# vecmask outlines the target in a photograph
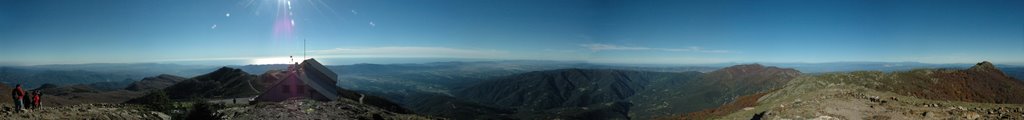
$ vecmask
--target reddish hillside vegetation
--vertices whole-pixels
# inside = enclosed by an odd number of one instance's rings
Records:
[[[738,97],[737,100],[723,105],[716,108],[702,110],[700,111],[688,113],[680,116],[676,116],[673,118],[662,118],[665,119],[671,119],[694,120],[702,120],[725,115],[729,114],[747,107],[752,107],[757,105],[757,101],[763,96],[771,92],[763,92],[761,93],[757,93]]]
[[[11,104],[13,103],[13,99],[11,98],[10,97],[11,90],[15,87],[11,86],[9,86],[5,84],[0,84],[0,91],[2,91],[3,92],[5,96],[4,97],[0,97],[0,104]]]
[[[930,76],[940,80],[935,84],[926,84],[933,89],[908,90],[912,95],[931,99],[948,100],[953,100],[969,102],[1003,103],[1024,104],[1024,83],[1018,80],[1013,79],[1005,74],[990,63],[986,61],[978,64],[966,70],[948,71],[938,72]]]
[[[1024,88],[1024,84],[1020,81],[1008,76],[989,62],[985,61],[965,70],[941,69],[936,70],[924,69],[900,72],[886,73],[865,71],[867,72],[857,72],[838,74],[829,74],[819,77],[819,79],[837,81],[862,85],[874,89],[935,100],[951,100],[969,102],[1002,103],[1024,104]]]

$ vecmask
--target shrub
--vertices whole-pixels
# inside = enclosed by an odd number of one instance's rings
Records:
[[[224,105],[220,104],[218,104],[210,103],[204,100],[198,99],[193,102],[193,105],[190,111],[185,119],[190,120],[214,120],[221,119],[221,116],[216,113],[216,111],[222,108],[224,108]]]
[[[166,92],[165,92],[161,90],[153,90],[148,94],[142,97],[137,98],[127,101],[126,103],[136,104],[140,104],[144,105],[148,108],[158,111],[166,112],[174,109],[173,103],[169,98]]]

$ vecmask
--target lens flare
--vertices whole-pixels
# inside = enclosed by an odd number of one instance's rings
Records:
[[[256,65],[277,64],[289,64],[292,60],[291,58],[285,57],[275,57],[273,58],[261,58],[253,59],[248,63]]]
[[[294,22],[292,9],[291,0],[280,0],[277,11],[277,16],[274,23],[274,35],[277,40],[291,40],[294,38],[293,33],[295,29],[295,22]]]

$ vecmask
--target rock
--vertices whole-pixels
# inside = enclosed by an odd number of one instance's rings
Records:
[[[747,110],[752,110],[755,108],[751,107],[747,107],[742,109],[746,111]]]
[[[832,120],[837,119],[837,118],[829,116],[819,116],[813,119],[816,120]]]
[[[976,119],[981,117],[978,113],[974,112],[966,112],[964,116],[968,119]]]
[[[875,102],[879,102],[882,100],[877,96],[870,96],[869,99],[870,101]]]

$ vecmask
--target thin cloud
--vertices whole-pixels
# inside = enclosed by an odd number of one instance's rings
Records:
[[[593,51],[612,50],[649,50],[653,48],[641,47],[633,47],[621,46],[606,44],[582,44],[579,46],[587,48]]]
[[[215,24],[211,26],[210,29],[216,29],[217,27],[217,25]]]
[[[343,57],[440,57],[463,58],[492,58],[506,56],[510,54],[506,51],[492,50],[470,49],[465,49],[441,47],[418,47],[399,46],[395,47],[381,47],[359,48],[339,48],[307,51],[312,54],[324,56]]]
[[[692,47],[682,48],[684,49],[670,48],[657,48],[657,50],[667,51],[680,52],[693,52],[712,53],[731,53],[731,51],[725,50],[711,50],[703,49],[702,47],[690,46]]]
[[[726,58],[709,57],[699,56],[660,56],[658,57],[596,57],[587,59],[587,61],[598,63],[616,63],[639,64],[707,64],[722,63],[730,61],[734,61],[734,59]]]
[[[355,10],[350,10],[350,12],[354,15],[358,15],[358,12]]]
[[[628,46],[624,46],[608,44],[603,44],[596,43],[592,44],[581,44],[580,46],[593,51],[597,51],[618,50],[655,50],[659,51],[678,52],[690,52],[713,53],[732,53],[732,51],[724,50],[710,50],[699,47],[693,46],[685,48],[658,48],[644,47]]]

